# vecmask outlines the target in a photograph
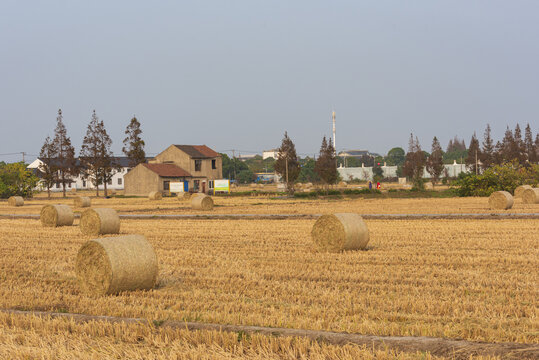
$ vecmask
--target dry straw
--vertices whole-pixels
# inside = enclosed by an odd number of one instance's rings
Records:
[[[152,191],[154,192],[150,192],[148,196],[149,200],[161,200],[162,198],[162,193],[158,191]]]
[[[178,200],[189,200],[191,197],[192,196],[190,192],[180,192],[177,197],[178,197]]]
[[[91,205],[91,200],[89,197],[85,197],[79,196],[74,198],[74,206],[79,208],[90,207]]]
[[[120,219],[115,209],[107,208],[96,208],[86,210],[81,214],[80,225],[81,232],[86,235],[118,234],[120,229]]]
[[[532,189],[532,186],[528,185],[521,185],[516,188],[514,192],[514,196],[515,198],[522,197],[524,190],[528,189]]]
[[[525,189],[522,193],[522,197],[523,203],[528,204],[539,204],[539,188],[532,188],[528,189]]]
[[[312,229],[311,236],[318,249],[324,251],[337,252],[343,250],[351,250],[364,249],[367,245],[369,241],[369,232],[365,223],[360,215],[352,213],[341,213],[339,214],[323,215],[317,220]]]
[[[158,273],[157,258],[153,248],[143,235],[127,235],[123,236],[96,239],[86,242],[79,250],[76,261],[76,273],[81,289],[88,294],[101,295],[116,294],[123,291],[142,290],[148,290],[154,287],[156,282]]]
[[[46,205],[42,207],[40,215],[40,220],[43,226],[47,227],[68,226],[73,225],[74,219],[74,214],[71,208],[67,205]]]
[[[489,206],[491,209],[495,209],[506,210],[512,208],[514,201],[513,197],[509,192],[505,191],[499,191],[492,193],[489,198]]]
[[[214,205],[213,200],[211,197],[204,194],[200,194],[192,197],[191,204],[193,209],[198,210],[206,210],[204,211],[212,210]]]
[[[19,196],[13,196],[8,198],[8,205],[17,207],[22,206],[24,205],[24,201],[23,197]]]

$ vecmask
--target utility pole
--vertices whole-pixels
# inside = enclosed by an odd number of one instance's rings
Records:
[[[26,153],[24,152],[20,153],[22,154],[22,162],[25,163],[25,157]]]

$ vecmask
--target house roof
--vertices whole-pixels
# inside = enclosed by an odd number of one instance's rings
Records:
[[[205,145],[173,145],[176,147],[186,153],[192,158],[209,158],[220,157],[220,154],[211,149]]]
[[[173,164],[155,164],[143,163],[142,165],[155,173],[161,177],[191,177],[192,175],[188,172],[181,168]]]

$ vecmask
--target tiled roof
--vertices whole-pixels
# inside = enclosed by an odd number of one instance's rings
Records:
[[[175,146],[179,149],[186,153],[192,158],[211,158],[218,157],[221,155],[205,145],[173,145]]]
[[[143,163],[142,165],[157,174],[161,177],[191,177],[192,175],[183,169],[175,165],[171,164],[153,164]]]

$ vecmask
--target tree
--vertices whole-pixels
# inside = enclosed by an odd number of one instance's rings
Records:
[[[26,164],[22,162],[7,164],[3,162],[0,162],[0,198],[8,198],[16,195],[26,197],[30,197],[39,179],[28,169]]]
[[[534,147],[535,149],[535,158],[536,162],[539,161],[539,133],[536,134],[536,135]]]
[[[57,162],[56,158],[58,152],[54,142],[47,136],[43,145],[40,152],[39,157],[42,163],[39,167],[39,169],[41,172],[41,180],[43,184],[46,187],[49,200],[51,195],[50,188],[56,183],[58,170],[56,166]]]
[[[415,189],[422,190],[424,187],[423,181],[423,177],[425,162],[425,157],[418,140],[416,136],[415,141],[413,134],[410,134],[409,147],[405,162],[403,168],[403,174],[411,179]]]
[[[396,166],[403,165],[405,160],[405,150],[399,147],[395,147],[390,150],[387,155],[387,159],[388,165],[392,166]]]
[[[299,174],[301,170],[299,162],[297,156],[294,144],[285,131],[283,140],[281,145],[278,151],[278,156],[274,166],[275,170],[285,181],[287,190],[290,194],[294,194],[294,187],[293,185]]]
[[[238,174],[238,182],[243,184],[252,183],[255,178],[255,176],[253,172],[250,169],[246,168],[248,169],[241,170]]]
[[[456,135],[454,138],[455,139],[450,140],[447,147],[446,152],[448,153],[460,151],[465,151],[466,149],[465,143],[464,140],[460,140]]]
[[[534,145],[532,132],[529,123],[528,123],[525,129],[524,144],[524,145],[527,161],[532,164],[537,162],[537,156]]]
[[[298,177],[298,181],[304,183],[310,182],[313,183],[320,181],[320,176],[316,173],[315,168],[316,163],[314,159],[310,157],[305,158],[300,160],[301,168],[300,173]]]
[[[487,169],[495,163],[494,152],[495,154],[495,149],[492,137],[491,136],[491,129],[488,123],[484,133],[484,138],[482,144],[482,148],[480,153],[481,155],[480,159],[482,163],[483,170]]]
[[[471,169],[472,172],[477,174],[479,171],[477,163],[481,156],[479,150],[479,142],[476,136],[475,131],[473,135],[474,136],[472,136],[468,150],[468,157],[466,158],[466,162],[467,166]]]
[[[434,136],[431,148],[431,153],[427,160],[426,167],[427,170],[431,176],[431,181],[434,186],[437,183],[444,169],[443,158],[443,152],[440,144],[436,136],[435,138]]]
[[[249,170],[248,165],[244,162],[236,158],[231,159],[227,154],[221,152],[222,162],[222,170],[223,176],[231,180],[236,180],[236,175],[240,172],[244,170]]]
[[[123,140],[124,148],[123,146],[122,151],[129,159],[129,166],[133,168],[139,164],[146,162],[146,155],[144,149],[145,143],[140,136],[142,132],[140,128],[140,123],[135,116],[131,120],[124,133],[128,136]]]
[[[110,148],[112,144],[112,142],[105,129],[103,121],[99,121],[94,109],[91,120],[87,128],[87,132],[84,138],[80,153],[80,157],[86,170],[85,174],[85,178],[89,179],[96,188],[96,195],[99,196],[99,190],[98,185],[104,184],[104,195],[107,196],[107,183],[112,178],[113,172],[116,169]]]
[[[67,132],[63,122],[63,118],[61,109],[58,109],[57,124],[55,130],[55,134],[53,142],[56,149],[57,159],[56,167],[58,171],[58,180],[62,185],[63,193],[63,197],[66,197],[66,184],[73,182],[73,176],[76,176],[78,172],[75,156],[75,150],[71,143],[71,139],[67,136]]]
[[[324,135],[322,142],[318,158],[315,163],[315,171],[326,186],[336,183],[338,177],[337,174],[337,166],[335,154],[335,150],[333,146],[331,138],[327,141]]]
[[[514,133],[513,137],[513,141],[511,145],[511,158],[517,160],[521,165],[525,164],[527,158],[526,153],[525,144],[522,138],[521,130],[519,124],[517,124]]]

